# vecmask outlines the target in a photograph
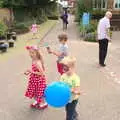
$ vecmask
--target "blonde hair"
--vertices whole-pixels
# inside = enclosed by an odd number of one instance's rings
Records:
[[[69,67],[74,67],[76,62],[76,58],[72,56],[66,56],[68,57],[64,57],[64,59],[60,62],[63,64],[68,66]]]

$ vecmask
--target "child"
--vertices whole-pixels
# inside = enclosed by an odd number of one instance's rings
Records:
[[[57,64],[58,72],[62,75],[65,71],[63,69],[63,65],[60,63],[63,58],[68,55],[68,47],[67,42],[68,38],[66,34],[64,33],[63,33],[59,35],[58,38],[60,43],[59,50],[58,52],[54,51],[53,51],[48,47],[47,51],[48,49],[48,53],[56,55],[58,57]]]
[[[32,23],[31,31],[33,34],[33,38],[31,39],[37,38],[36,35],[38,30],[36,22],[35,21],[33,25]]]
[[[46,87],[46,79],[44,74],[45,74],[44,72],[45,68],[44,70],[44,65],[42,57],[40,53],[39,54],[39,49],[35,46],[28,46],[26,47],[29,52],[29,54],[32,59],[32,65],[31,69],[28,69],[25,73],[25,75],[29,75],[29,81],[27,90],[25,96],[31,98],[31,99],[34,98],[35,100],[35,101],[32,105],[31,103],[31,107],[37,108],[39,109],[43,109],[47,107],[48,106],[46,102],[44,100],[44,91]]]
[[[66,70],[66,74],[65,72],[61,77],[61,81],[62,81],[68,84],[71,89],[72,96],[70,101],[69,102],[66,106],[65,109],[66,107],[66,120],[78,120],[77,115],[78,117],[77,111],[76,113],[76,108],[78,101],[78,100],[80,93],[80,80],[79,76],[75,73],[75,65],[76,59],[73,57],[68,57],[70,56],[66,57],[61,61],[62,65],[63,63]]]

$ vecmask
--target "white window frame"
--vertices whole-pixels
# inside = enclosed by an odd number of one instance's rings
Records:
[[[93,9],[98,9],[98,5],[96,6],[95,7],[95,2],[98,0],[93,0]]]
[[[120,0],[116,0],[114,0],[114,9],[116,10],[120,10],[120,7],[116,8],[115,5],[116,5],[116,1],[117,1],[118,7],[120,3]]]
[[[108,0],[102,0],[101,7],[101,9],[106,9],[107,7],[107,2]],[[105,8],[103,8],[103,2],[105,1]]]
[[[107,0],[101,0],[101,7],[99,8],[103,9],[106,9],[107,7]],[[93,9],[98,9],[99,7],[97,2],[97,6],[95,8],[94,4],[95,6],[95,1],[96,1],[98,0],[93,0]],[[105,1],[105,8],[103,8],[103,1]]]

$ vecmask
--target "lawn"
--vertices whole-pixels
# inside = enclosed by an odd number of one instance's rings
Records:
[[[7,52],[3,54],[0,53],[0,61],[5,61],[12,57],[14,57],[14,55],[19,54],[23,52],[24,52],[25,48],[25,46],[30,45],[34,45],[32,44],[37,45],[47,32],[55,25],[56,25],[57,21],[55,20],[48,20],[48,21],[44,23],[39,26],[39,30],[38,35],[37,34],[38,39],[32,39],[32,35],[31,32],[24,34],[18,36],[18,39],[15,43],[15,47],[13,48],[9,48]]]

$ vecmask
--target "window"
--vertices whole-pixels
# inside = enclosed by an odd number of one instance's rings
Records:
[[[102,0],[101,8],[106,8],[106,0]]]
[[[98,8],[97,1],[98,0],[93,0],[93,8]]]
[[[114,1],[114,6],[117,10],[118,9],[120,8],[120,0],[114,0],[115,2]]]
[[[107,4],[107,0],[93,0],[93,8],[98,8],[105,9]]]

